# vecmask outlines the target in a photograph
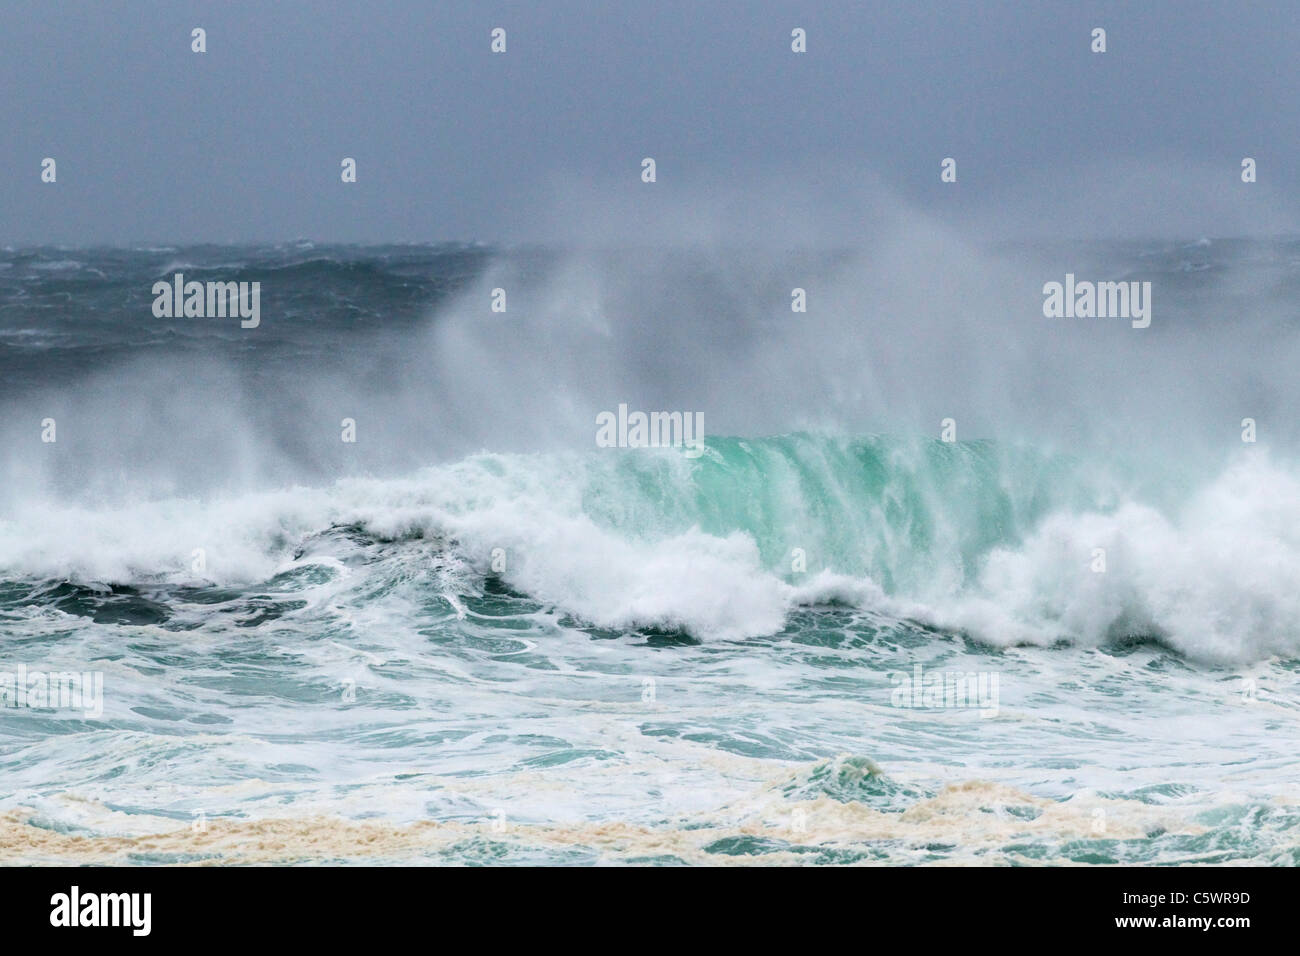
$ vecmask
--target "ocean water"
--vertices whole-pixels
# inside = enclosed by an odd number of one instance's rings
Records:
[[[7,863],[1104,864],[1300,864],[1300,471],[1295,462],[1295,311],[1300,243],[1180,241],[970,251],[945,238],[911,236],[858,254],[579,252],[466,246],[249,246],[4,250],[0,255],[0,672],[100,674],[97,706],[0,707],[0,860]],[[1090,270],[1094,277],[1152,280],[1154,322],[1044,319],[1040,284]],[[262,282],[260,327],[221,318],[154,318],[151,286],[180,272],[188,279]],[[703,413],[706,448],[597,448],[594,416],[619,405]],[[790,317],[791,273],[809,288],[808,317]],[[958,441],[940,441],[940,420],[952,415]],[[492,289],[508,292],[507,312],[490,311]]]

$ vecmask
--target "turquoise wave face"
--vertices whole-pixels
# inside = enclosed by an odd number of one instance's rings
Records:
[[[664,457],[628,454],[590,483],[583,496],[583,510],[598,522],[627,534],[682,532],[693,526],[718,537],[740,531],[754,538],[764,566],[792,578],[793,549],[802,549],[805,570],[869,576],[888,591],[905,593],[939,577],[963,585],[975,574],[981,558],[998,546],[1014,546],[1052,511],[1102,509],[1115,506],[1114,478],[1102,482],[1087,475],[1083,464],[1068,457],[988,442],[951,442],[870,437],[849,440],[810,433],[760,439],[710,438],[707,453],[687,468]]]

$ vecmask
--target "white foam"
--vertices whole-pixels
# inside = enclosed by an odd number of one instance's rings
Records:
[[[1019,547],[998,549],[989,555],[974,589],[912,610],[942,626],[968,629],[982,639],[999,644],[1048,644],[1061,638],[1094,646],[1116,636],[1158,636],[1179,651],[1200,659],[1233,663],[1300,651],[1300,481],[1261,454],[1239,461],[1194,495],[1176,515],[1168,516],[1146,505],[1130,501],[1111,513],[1053,514]],[[1094,549],[1105,550],[1105,572],[1093,571]]]
[[[1121,635],[1156,636],[1192,658],[1229,662],[1295,654],[1300,647],[1300,480],[1262,455],[1248,455],[1191,496],[1175,514],[1132,500],[1106,513],[1059,511],[1047,517],[1018,545],[987,553],[971,585],[937,575],[931,589],[888,595],[870,579],[826,570],[793,583],[763,561],[754,538],[742,529],[718,536],[694,527],[648,527],[635,520],[617,527],[588,515],[584,494],[597,487],[609,494],[631,494],[629,487],[615,484],[608,460],[574,455],[520,456],[481,455],[399,480],[353,479],[323,489],[293,489],[206,501],[172,499],[98,510],[50,501],[31,502],[0,524],[0,567],[8,577],[119,583],[158,580],[239,584],[260,581],[289,565],[303,540],[336,524],[355,524],[382,538],[424,537],[452,540],[478,572],[488,574],[496,548],[505,559],[504,580],[514,588],[597,627],[682,629],[703,640],[726,640],[776,633],[793,606],[836,602],[915,617],[1000,645],[1071,642],[1094,646]],[[1097,548],[1106,551],[1104,574],[1090,568]],[[194,550],[203,549],[206,568],[193,568]]]

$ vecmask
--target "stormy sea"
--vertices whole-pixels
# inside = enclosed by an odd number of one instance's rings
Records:
[[[96,248],[12,247],[0,250],[0,859],[7,863],[1300,864],[1300,472],[1297,385],[1300,241],[1125,241],[973,246],[934,230],[843,248],[597,248],[312,244]],[[1149,282],[1146,325],[1126,317],[1048,316],[1043,287],[1069,281]],[[256,287],[257,311],[193,315],[167,289],[214,282]]]

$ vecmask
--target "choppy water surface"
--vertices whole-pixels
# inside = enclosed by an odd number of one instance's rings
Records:
[[[1114,458],[1016,440],[939,440],[800,428],[711,435],[699,459],[673,449],[464,450],[468,412],[385,390],[385,369],[437,309],[496,268],[478,248],[319,250],[303,247],[6,252],[0,278],[8,479],[0,522],[0,671],[100,673],[103,709],[37,706],[0,709],[0,856],[5,862],[1036,863],[1298,863],[1297,652],[1300,647],[1300,476],[1281,448],[1246,447],[1154,472]],[[274,283],[264,339],[227,326],[145,321],[151,277],[177,271]],[[336,462],[349,390],[378,396],[359,418],[361,456]],[[1171,273],[1178,255],[1230,269],[1201,246],[1162,251]],[[973,689],[977,700],[932,695],[935,675]],[[46,413],[59,420],[59,442],[42,447],[36,436]],[[482,357],[450,322],[440,344]],[[1286,245],[1254,268],[1288,273]],[[420,441],[439,426],[455,432],[437,451]],[[522,272],[547,269],[546,257],[520,256]],[[145,366],[172,370],[162,388]]]

